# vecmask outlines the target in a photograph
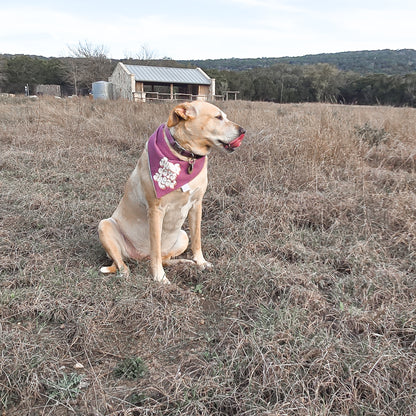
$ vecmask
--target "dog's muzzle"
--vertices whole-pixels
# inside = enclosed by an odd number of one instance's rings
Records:
[[[223,146],[227,151],[232,152],[241,145],[243,139],[244,139],[246,131],[242,128],[240,128],[240,136],[235,139],[229,143],[225,144],[223,144]]]

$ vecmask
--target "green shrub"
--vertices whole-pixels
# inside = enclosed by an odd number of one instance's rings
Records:
[[[371,146],[377,146],[388,141],[389,135],[384,128],[373,128],[367,121],[362,127],[356,127],[356,135],[364,142]]]
[[[115,368],[114,373],[115,377],[119,378],[136,379],[145,375],[147,371],[147,368],[142,359],[138,357],[130,357],[125,359]]]

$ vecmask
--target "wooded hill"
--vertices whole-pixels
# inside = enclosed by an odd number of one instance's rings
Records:
[[[416,71],[416,50],[411,49],[393,50],[385,49],[387,50],[377,50],[319,54],[296,57],[258,58],[253,59],[249,58],[239,59],[240,58],[220,59],[194,60],[178,61],[182,63],[194,65],[204,69],[209,69],[239,71],[248,70],[258,68],[264,68],[281,63],[296,65],[313,65],[321,63],[326,63],[331,65],[342,71],[352,71],[359,74],[380,73],[391,75],[402,75]]]

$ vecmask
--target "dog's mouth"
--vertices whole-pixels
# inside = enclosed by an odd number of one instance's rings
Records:
[[[243,138],[244,140],[245,134],[246,133],[242,133],[240,136],[229,143],[225,143],[221,141],[220,142],[223,147],[229,152],[231,153],[232,152],[241,145]]]

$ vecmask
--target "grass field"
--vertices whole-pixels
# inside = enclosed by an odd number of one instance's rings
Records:
[[[213,153],[210,157],[208,192],[205,197],[202,228],[204,255],[216,268],[202,272],[187,266],[166,269],[172,286],[163,286],[151,280],[148,263],[130,263],[132,277],[104,276],[97,270],[108,261],[97,237],[98,221],[111,215],[122,194],[124,184],[150,135],[159,124],[167,119],[171,104],[134,104],[126,102],[94,102],[87,100],[26,100],[22,98],[0,98],[0,407],[3,415],[89,415],[93,416],[188,415],[398,416],[416,413],[416,110],[407,108],[337,106],[320,104],[282,105],[268,103],[228,102],[219,104],[231,118],[249,131],[241,147],[234,154]]]

